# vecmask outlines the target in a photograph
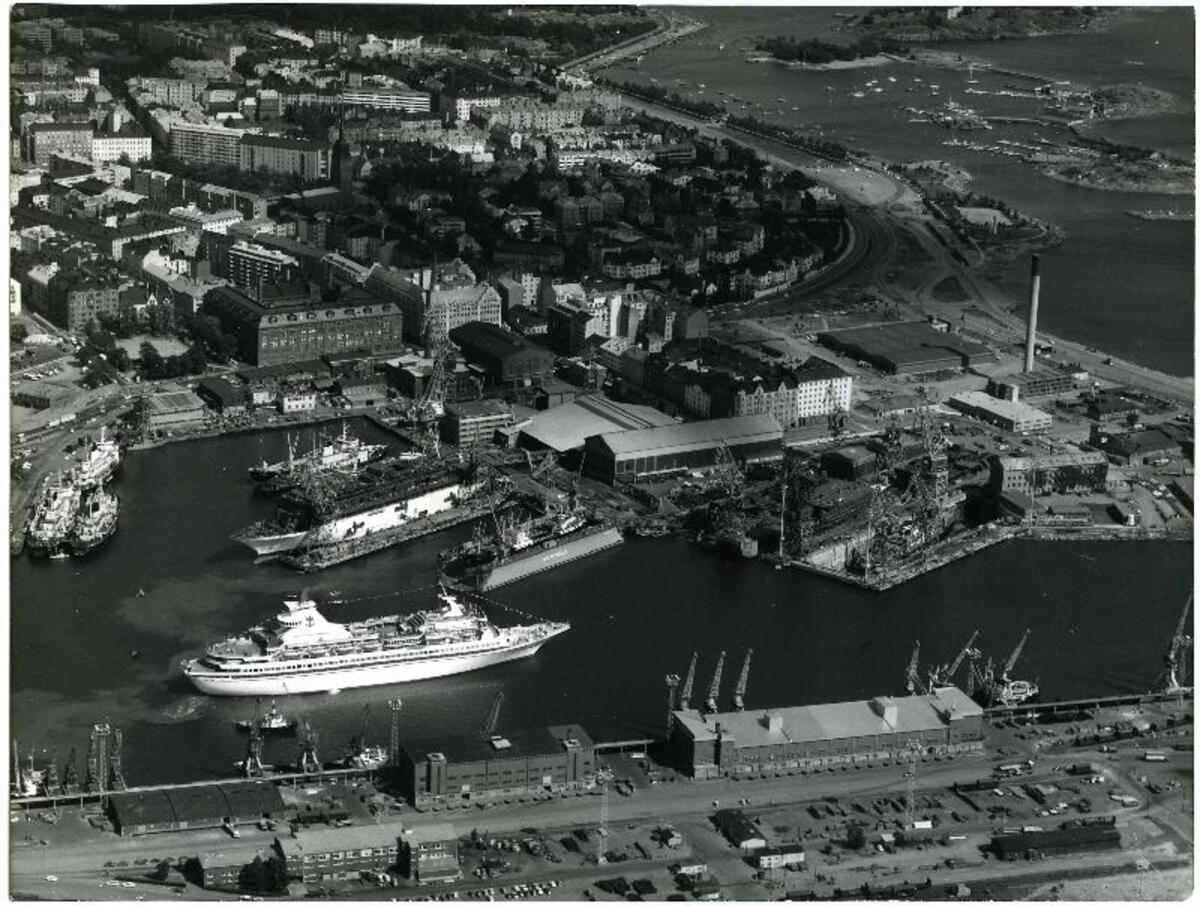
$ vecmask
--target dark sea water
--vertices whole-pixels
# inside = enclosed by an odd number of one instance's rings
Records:
[[[973,74],[905,64],[827,72],[791,70],[775,64],[745,62],[760,35],[788,35],[842,42],[852,40],[829,9],[700,8],[692,12],[712,26],[684,41],[650,52],[638,66],[622,65],[606,72],[618,80],[649,83],[723,104],[732,112],[822,131],[829,138],[897,160],[950,159],[975,175],[973,190],[1000,198],[1065,230],[1066,242],[1044,254],[1041,318],[1046,329],[1169,373],[1193,374],[1194,231],[1191,222],[1145,222],[1125,215],[1131,209],[1193,210],[1193,197],[1109,192],[1061,184],[1012,159],[941,144],[954,138],[996,143],[996,139],[1065,141],[1069,136],[1064,128],[998,125],[990,132],[949,132],[929,123],[912,123],[905,107],[927,109],[950,99],[995,116],[1036,116],[1042,111],[1038,101],[967,93],[967,87],[994,91],[1021,82],[1011,75],[977,70]],[[1101,132],[1113,140],[1153,148],[1179,157],[1194,158],[1194,23],[1191,8],[1126,11],[1108,31],[1098,34],[942,45],[937,48],[992,62],[997,67],[1091,87],[1140,83],[1172,93],[1181,103],[1183,112],[1105,124]],[[1016,303],[1025,297],[1029,259],[1015,261],[999,281]]]
[[[880,596],[755,562],[726,560],[679,539],[641,540],[499,590],[493,596],[522,611],[572,622],[572,631],[552,641],[533,659],[471,674],[407,685],[287,698],[284,709],[309,718],[320,733],[322,757],[338,757],[370,704],[369,732],[381,745],[388,740],[387,698],[402,697],[404,735],[417,739],[478,731],[498,690],[505,693],[499,729],[578,721],[600,738],[654,734],[665,722],[664,673],[685,671],[692,651],[700,651],[697,690],[705,689],[719,650],[728,649],[725,694],[730,695],[745,648],[755,649],[747,699],[750,707],[834,701],[903,691],[903,673],[915,638],[930,659],[949,660],[976,627],[986,653],[1006,657],[1027,625],[1034,630],[1017,673],[1039,680],[1047,697],[1140,690],[1152,684],[1191,580],[1190,547],[1174,544],[1005,544]],[[82,563],[12,560],[11,728],[21,746],[63,758],[77,746],[82,769],[89,725],[106,718],[124,731],[126,773],[133,784],[226,776],[245,745],[232,723],[253,713],[252,701],[199,697],[179,674],[178,662],[212,641],[274,615],[282,596],[308,585],[315,595],[337,589],[349,602],[325,613],[336,620],[415,609],[431,604],[436,553],[470,533],[465,526],[307,578],[277,565],[254,566],[249,552],[228,540],[228,534],[271,510],[270,500],[255,495],[244,469],[260,459],[284,455],[284,434],[276,432],[188,443],[130,454],[115,487],[123,502],[120,532],[107,548]],[[269,759],[292,761],[295,742],[278,740],[268,744]],[[359,422],[355,429],[373,440],[374,429]]]

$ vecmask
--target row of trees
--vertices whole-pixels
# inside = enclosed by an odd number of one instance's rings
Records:
[[[898,42],[868,36],[848,45],[839,45],[815,39],[800,39],[784,36],[762,39],[757,45],[757,49],[771,54],[774,58],[784,61],[799,61],[811,64],[823,64],[838,61],[851,61],[886,53],[897,54],[910,54],[911,50]]]

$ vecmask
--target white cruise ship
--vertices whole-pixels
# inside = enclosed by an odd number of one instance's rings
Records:
[[[274,696],[414,681],[461,673],[534,655],[546,641],[570,629],[569,623],[547,622],[500,628],[474,607],[445,591],[441,593],[442,608],[408,615],[393,615],[344,624],[327,621],[319,612],[314,601],[302,597],[285,600],[285,609],[273,621],[209,646],[203,657],[182,662],[183,673],[204,694],[235,696]]]

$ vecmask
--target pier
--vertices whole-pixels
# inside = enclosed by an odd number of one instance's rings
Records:
[[[1096,711],[1105,708],[1140,706],[1167,703],[1181,704],[1185,701],[1190,702],[1194,699],[1194,689],[1188,688],[1171,692],[1137,693],[1048,702],[1038,702],[1009,706],[994,706],[985,709],[985,715],[991,720],[1019,717],[1033,717],[1043,715],[1065,715]]]

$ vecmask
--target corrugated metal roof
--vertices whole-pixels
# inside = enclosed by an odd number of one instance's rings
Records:
[[[711,445],[723,441],[733,443],[782,439],[782,428],[773,416],[766,414],[753,415],[680,424],[676,423],[639,430],[604,434],[600,440],[616,455],[645,455],[667,453]]]
[[[553,408],[534,417],[521,432],[539,443],[556,451],[561,452],[582,446],[586,438],[596,435],[606,435],[615,431],[634,431],[661,425],[674,425],[674,420],[653,407],[622,404],[594,395],[580,398]]]

